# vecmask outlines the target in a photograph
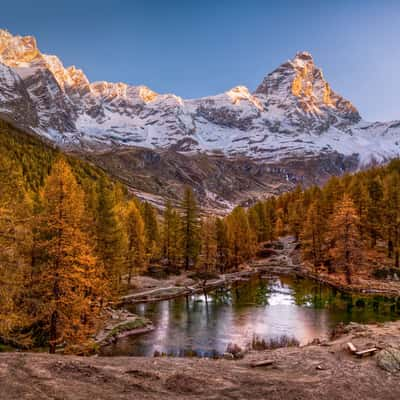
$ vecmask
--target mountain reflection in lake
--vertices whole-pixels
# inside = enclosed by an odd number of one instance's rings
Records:
[[[153,332],[134,337],[121,339],[115,344],[106,347],[102,350],[103,355],[120,355],[153,356],[155,351],[177,356],[191,355],[210,356],[221,354],[225,351],[229,343],[234,343],[244,347],[250,343],[254,335],[262,339],[275,338],[282,335],[294,337],[304,344],[315,338],[325,336],[338,322],[371,322],[400,319],[400,299],[390,299],[377,296],[369,297],[347,294],[309,280],[283,277],[267,279],[255,277],[248,281],[235,284],[229,289],[219,289],[208,294],[206,303],[204,295],[198,295],[150,304],[140,304],[129,307],[129,310],[152,320],[156,328]]]

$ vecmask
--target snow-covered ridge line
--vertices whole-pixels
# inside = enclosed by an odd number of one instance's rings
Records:
[[[400,122],[369,123],[362,120],[356,108],[348,101],[333,91],[309,53],[301,52],[266,76],[253,94],[245,86],[238,86],[218,95],[195,99],[185,100],[173,94],[159,94],[144,86],[131,86],[124,83],[89,82],[83,71],[73,66],[66,68],[57,56],[42,54],[32,36],[14,36],[5,30],[0,30],[0,111],[7,114],[52,140],[63,146],[82,146],[89,149],[105,148],[112,146],[137,146],[149,148],[170,148],[182,152],[220,152],[228,156],[240,155],[263,161],[275,161],[295,156],[309,157],[324,153],[337,152],[346,156],[357,154],[361,165],[382,161],[399,156]]]

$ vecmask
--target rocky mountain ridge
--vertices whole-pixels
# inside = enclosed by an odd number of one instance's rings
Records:
[[[118,176],[135,175],[135,170],[124,162],[128,153],[136,160],[133,164],[149,166],[141,175],[153,179],[163,175],[166,171],[154,171],[154,164],[148,165],[149,153],[153,161],[165,156],[171,169],[167,175],[174,175],[173,184],[191,183],[188,176],[194,175],[204,167],[204,155],[208,156],[207,163],[218,166],[218,174],[223,174],[232,160],[238,160],[250,170],[249,181],[256,181],[256,193],[274,193],[268,186],[273,180],[269,171],[280,170],[279,190],[285,190],[297,183],[318,183],[331,174],[338,174],[399,156],[400,122],[370,123],[363,120],[355,107],[347,100],[333,91],[309,53],[301,52],[266,76],[253,93],[243,86],[237,86],[219,95],[187,100],[173,94],[159,94],[144,86],[131,86],[124,83],[90,82],[83,71],[73,66],[66,68],[57,56],[41,53],[33,36],[16,36],[0,29],[0,114],[17,124],[47,138],[61,147],[87,156]],[[201,183],[197,187],[200,194],[212,202],[217,198],[229,203],[238,201],[232,178],[229,188],[223,190],[213,183],[213,189]],[[185,173],[175,171],[170,155],[175,153],[176,164],[184,167]],[[249,183],[248,193],[244,187],[239,195],[241,202],[249,192],[253,198],[253,186]],[[160,184],[156,194],[164,193]],[[138,188],[147,191],[148,184]]]

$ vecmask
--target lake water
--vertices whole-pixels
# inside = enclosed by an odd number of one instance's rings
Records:
[[[295,338],[303,345],[317,338],[329,334],[332,328],[340,322],[347,323],[351,321],[364,323],[400,319],[400,299],[391,299],[378,296],[363,297],[358,295],[347,294],[310,280],[281,277],[266,279],[255,277],[248,281],[235,284],[229,289],[219,289],[209,293],[206,302],[204,295],[197,295],[149,304],[140,304],[128,307],[130,311],[152,320],[156,329],[152,332],[138,336],[121,339],[115,344],[105,347],[102,351],[103,355],[153,356],[157,352],[178,356],[192,355],[203,356],[212,356],[224,353],[229,343],[237,344],[244,348],[251,342],[254,336],[266,340],[284,335]]]

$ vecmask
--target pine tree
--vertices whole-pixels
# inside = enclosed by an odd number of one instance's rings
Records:
[[[384,182],[384,202],[383,200],[384,208],[383,212],[384,230],[383,228],[385,238],[387,243],[388,257],[392,259],[394,255],[394,264],[396,268],[399,268],[399,257],[400,235],[400,177],[398,172],[393,172],[387,176]]]
[[[273,235],[274,215],[274,211],[271,205],[271,201],[263,202],[260,201],[250,208],[248,212],[248,217],[250,225],[252,230],[256,235],[256,239],[258,243],[266,241],[271,240]]]
[[[253,233],[251,230],[247,215],[242,207],[237,207],[227,216],[226,220],[228,229],[228,235],[230,251],[230,263],[236,270],[240,264],[252,258],[255,252],[255,238]]]
[[[215,222],[216,236],[216,267],[219,269],[220,273],[225,273],[225,271],[228,266],[230,255],[228,232],[227,225],[223,218],[217,218]]]
[[[283,236],[287,233],[285,227],[284,216],[283,212],[279,211],[277,214],[276,222],[275,224],[274,233],[273,237],[279,237]]]
[[[368,181],[368,191],[369,199],[367,207],[367,227],[369,235],[371,239],[371,244],[373,248],[376,245],[377,241],[380,236],[381,232],[382,214],[382,206],[381,202],[383,198],[383,188],[382,184],[380,180],[375,178]]]
[[[182,214],[182,246],[184,265],[186,271],[191,267],[195,265],[197,260],[200,245],[199,234],[199,213],[197,204],[192,188],[188,187],[185,190],[183,199],[181,204]]]
[[[364,239],[365,233],[366,228],[368,220],[367,210],[369,198],[367,189],[363,181],[360,176],[354,176],[349,186],[349,193],[354,203],[360,223],[359,226],[361,239]]]
[[[112,292],[116,294],[120,291],[122,276],[126,262],[127,246],[127,240],[126,233],[123,228],[122,213],[121,205],[117,201],[117,194],[113,187],[110,187],[104,178],[100,181],[97,217],[97,253],[101,261],[104,266],[105,272],[109,280]]]
[[[275,226],[277,218],[277,214],[276,199],[274,196],[266,201],[264,206],[265,208],[266,217],[265,228],[265,241],[270,241],[274,239],[275,237]]]
[[[155,209],[149,202],[144,202],[143,205],[143,211],[142,211],[145,229],[145,243],[146,253],[149,260],[153,262],[159,259],[159,255],[161,250],[159,244],[159,230],[158,225],[157,214]]]
[[[262,240],[262,231],[261,224],[262,224],[259,212],[258,211],[255,206],[254,206],[249,209],[247,214],[250,227],[256,238],[257,242],[261,242]]]
[[[210,273],[214,272],[216,268],[217,254],[216,219],[212,217],[207,217],[202,220],[201,227],[201,250],[199,259],[200,267],[204,272]]]
[[[260,222],[258,236],[258,242],[262,242],[267,241],[272,239],[271,234],[273,227],[273,215],[269,211],[269,207],[270,201],[268,202],[258,202],[254,207],[257,213]]]
[[[327,183],[324,187],[322,201],[322,205],[324,209],[324,214],[327,218],[334,212],[335,206],[342,199],[344,191],[341,181],[338,177],[334,176],[329,179]]]
[[[167,200],[163,214],[162,237],[163,240],[162,253],[163,258],[166,260],[168,266],[171,266],[170,252],[172,244],[171,235],[172,237],[172,226],[173,214],[174,210],[172,204],[170,200]]]
[[[314,267],[316,267],[321,264],[323,256],[324,228],[326,223],[323,217],[321,203],[317,200],[311,204],[308,210],[304,226],[300,236],[302,247],[302,252],[305,259],[311,259],[313,263]]]
[[[54,165],[51,173],[46,180],[42,195],[43,207],[43,212],[40,219],[39,234],[39,248],[41,252],[40,272],[36,290],[40,295],[40,302],[37,312],[37,317],[44,329],[48,334],[50,353],[54,353],[57,345],[65,342],[69,345],[79,344],[85,341],[93,330],[98,316],[100,304],[105,293],[103,284],[101,267],[97,260],[91,247],[83,226],[84,216],[84,195],[82,190],[78,185],[68,165],[63,159],[59,159]]]
[[[302,230],[303,221],[303,217],[304,211],[302,201],[303,200],[299,199],[295,201],[294,201],[292,205],[289,210],[289,224],[290,230],[294,235],[296,240],[298,240],[300,236],[300,234]]]
[[[175,270],[179,267],[182,257],[182,251],[181,222],[180,217],[178,213],[172,206],[171,202],[167,201],[164,213],[163,220],[163,255],[169,268]]]
[[[31,272],[30,255],[32,244],[32,207],[23,187],[21,169],[7,158],[0,155],[0,335],[3,339],[7,339],[12,334],[16,343],[16,329],[29,325],[28,305],[26,301],[29,294],[29,279]]]
[[[362,254],[360,250],[361,246],[361,242],[358,229],[359,221],[353,202],[349,196],[345,194],[342,201],[338,205],[334,213],[331,218],[329,226],[329,254],[331,258],[332,265],[335,269],[340,268],[345,271],[347,282],[351,283],[352,276],[354,267],[358,265],[362,262],[361,258]]]
[[[126,226],[128,243],[127,254],[128,283],[130,286],[133,273],[139,274],[144,272],[146,262],[145,239],[145,230],[142,216],[134,200],[130,200],[127,205],[125,216],[125,224]]]

